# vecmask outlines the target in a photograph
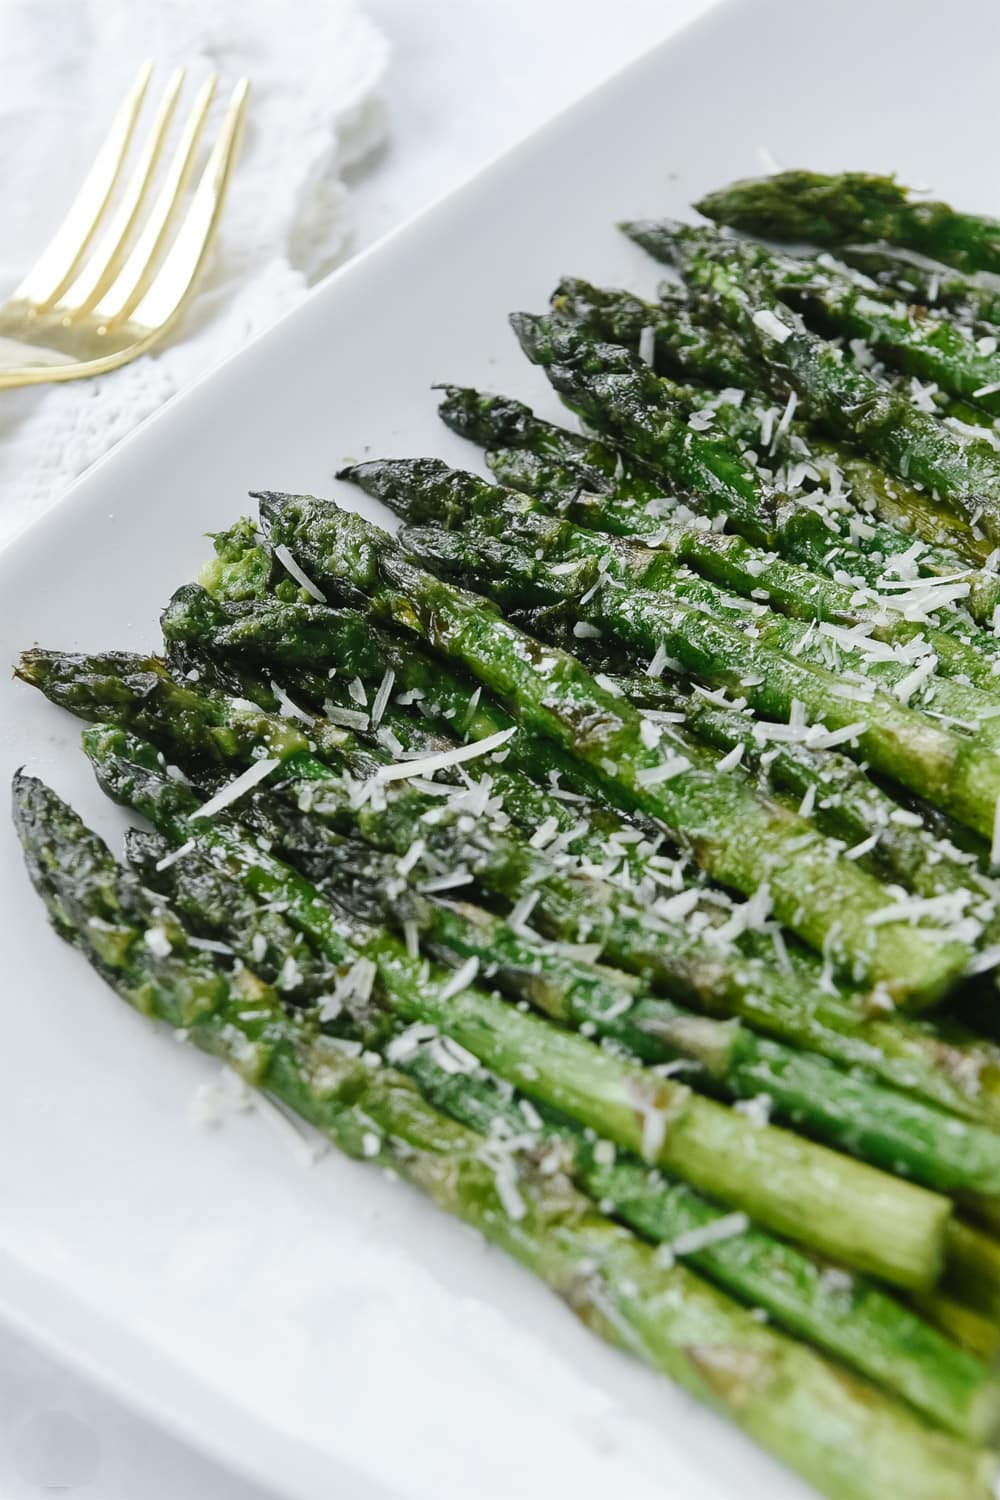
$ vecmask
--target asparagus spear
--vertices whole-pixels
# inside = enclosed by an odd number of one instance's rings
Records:
[[[160,892],[196,936],[226,943],[263,981],[276,989],[284,1002],[305,1005],[318,1002],[333,993],[338,976],[335,968],[321,959],[279,911],[254,900],[231,881],[194,846],[187,848],[181,861],[173,859],[171,842],[157,834],[131,829],[126,836],[126,857],[147,890]]]
[[[587,885],[558,877],[548,857],[517,840],[499,840],[487,822],[482,830],[468,829],[469,838],[443,847],[441,870],[461,868],[470,858],[476,878],[487,881],[490,888],[514,902],[522,890],[545,884],[547,920],[579,941],[598,931],[609,948],[613,945],[616,962],[658,975],[666,984],[692,990],[707,1004],[762,1005],[765,1014],[773,1008],[777,1024],[788,1025],[782,1014],[790,1004],[796,1014],[802,1006],[762,974],[719,963],[720,956],[686,944],[675,922],[660,923],[654,936],[648,917],[633,910],[630,895],[623,902],[611,884],[588,880]],[[412,805],[400,797],[392,798],[388,816],[376,825],[358,803],[352,782],[336,783],[329,765],[297,749],[283,762],[282,773],[315,784],[304,788],[317,812],[322,810],[323,795],[332,796],[335,827],[348,833],[357,832],[356,823],[347,818],[345,807],[369,817],[362,835],[386,840],[405,839],[397,852],[405,854],[422,831],[423,815],[430,811],[426,794],[420,793]],[[114,681],[114,692],[106,691],[109,679],[86,669],[86,659],[35,650],[20,670],[58,703],[70,697],[77,712],[98,721],[104,712],[114,713],[116,725],[132,726],[138,716],[121,686],[135,674]],[[138,709],[144,725],[172,752],[186,755],[186,736],[177,732],[178,720],[167,708],[158,724],[150,720],[150,697],[139,694]],[[206,697],[205,715],[209,722],[235,718],[235,709],[215,694]],[[254,759],[262,744],[248,738],[239,749],[244,759]],[[862,1012],[850,1011],[847,1044],[857,1044],[856,1026]],[[365,776],[377,772],[380,762],[375,754],[363,759]],[[197,694],[189,689],[185,701],[190,719]],[[197,726],[191,740],[197,745],[205,736]],[[806,1007],[806,1025],[812,1025],[811,1006]],[[353,767],[359,756],[353,751],[347,758]],[[747,990],[762,992],[759,997],[747,998]],[[864,1060],[864,1046],[853,1060]],[[793,821],[796,831],[808,825]]]
[[[640,696],[655,688],[657,702],[665,710],[684,714],[684,723],[704,741],[727,753],[741,745],[740,764],[755,770],[777,792],[789,795],[799,802],[808,797],[819,828],[853,848],[878,835],[868,858],[882,878],[900,883],[922,896],[933,897],[947,891],[976,893],[996,905],[1000,890],[994,882],[978,872],[975,856],[963,852],[922,825],[918,816],[903,808],[849,758],[835,750],[814,750],[792,743],[769,745],[756,730],[756,720],[748,713],[696,693],[683,694],[664,680],[653,683],[641,673],[618,679],[625,689]]]
[[[894,923],[875,925],[867,919],[885,904],[880,888],[850,863],[832,854],[825,842],[802,822],[759,801],[738,777],[723,776],[706,764],[674,764],[644,742],[640,714],[598,684],[577,659],[551,647],[542,648],[479,600],[410,565],[389,537],[360,518],[306,497],[264,496],[260,508],[272,535],[326,586],[367,588],[373,611],[430,640],[441,653],[462,664],[503,701],[525,729],[556,739],[639,808],[687,840],[700,865],[721,882],[751,895],[766,878],[777,915],[813,945],[887,985],[913,1004],[930,1002],[951,985],[965,959],[959,945],[920,939],[912,928],[906,934]]]
[[[721,593],[689,582],[672,564],[687,564],[710,581],[794,617],[837,625],[838,652],[856,653],[852,665],[895,688],[906,701],[927,689],[938,712],[976,724],[986,741],[1000,740],[1000,724],[994,724],[1000,704],[999,658],[993,636],[982,644],[968,623],[954,631],[906,618],[887,593],[877,594],[813,572],[746,542],[742,537],[707,530],[682,517],[675,520],[662,506],[652,511],[616,494],[612,497],[581,497],[560,505],[561,512],[575,525],[627,535],[631,531],[646,535],[654,553],[633,549],[636,575],[653,575],[678,596],[743,629],[747,606],[737,603],[735,614]],[[519,494],[494,488],[478,478],[434,460],[396,460],[361,464],[340,473],[378,496],[408,519],[460,527],[469,513],[496,529],[508,520],[515,530],[523,515],[541,513],[546,507]],[[773,645],[805,660],[829,666],[829,638],[771,618],[758,604],[759,621],[768,620]],[[615,548],[564,527],[598,560]],[[868,639],[888,643],[895,652],[876,651]],[[902,597],[903,608],[917,599],[911,587]],[[918,659],[925,658],[921,670],[912,676]]]
[[[833,345],[806,330],[798,318],[777,301],[773,286],[756,269],[754,253],[748,259],[738,244],[726,242],[709,256],[696,250],[685,265],[686,274],[714,296],[723,321],[741,335],[761,365],[772,388],[792,389],[808,404],[811,415],[837,437],[853,442],[905,479],[922,482],[996,542],[1000,537],[1000,454],[986,441],[958,435],[940,420],[916,409],[907,398],[874,380]],[[626,231],[655,254],[685,255],[691,239],[684,226],[668,224],[630,224]]]
[[[546,1175],[529,1155],[491,1151],[482,1136],[442,1116],[397,1072],[345,1054],[335,1043],[312,1035],[282,1011],[273,994],[247,971],[233,978],[186,942],[183,929],[116,866],[107,851],[41,784],[22,776],[15,783],[15,815],[33,879],[61,935],[77,945],[131,1005],[186,1029],[191,1042],[221,1057],[255,1085],[278,1095],[350,1155],[390,1165],[441,1206],[467,1221],[546,1280],[603,1336],[632,1352],[735,1420],[834,1500],[875,1500],[890,1485],[927,1500],[988,1496],[994,1465],[988,1456],[922,1426],[898,1406],[762,1324],[682,1267],[662,1265],[653,1250],[593,1210],[559,1173]],[[170,950],[163,958],[144,939],[150,921],[169,932]]]
[[[941,1290],[971,1305],[995,1320],[1000,1320],[1000,1242],[985,1231],[957,1218],[951,1221],[948,1228],[948,1268],[941,1285]]]
[[[760,1037],[735,1021],[723,1022],[695,1016],[671,1002],[644,992],[642,985],[613,970],[602,970],[541,944],[477,907],[428,902],[411,911],[433,952],[460,964],[472,959],[515,997],[525,999],[559,1023],[611,1040],[648,1064],[662,1063],[680,1057],[694,1062],[726,1099],[769,1100],[775,1117],[854,1155],[943,1192],[1000,1193],[1000,1139],[992,1131],[963,1122],[858,1076],[847,1074],[828,1061]],[[363,906],[375,905],[381,920],[395,921],[396,880],[379,890],[377,872],[369,866],[347,882],[342,874],[331,884],[335,897],[356,904],[360,884]],[[368,857],[347,851],[348,869]]]
[[[711,385],[751,391],[761,386],[761,373],[741,341],[725,329],[710,328],[696,316],[696,309],[683,289],[665,282],[658,288],[659,301],[653,305],[626,291],[599,289],[581,278],[563,277],[551,298],[553,311],[588,329],[595,336],[647,354],[644,339],[652,343],[652,364],[675,379],[704,381]]]
[[[793,1246],[751,1227],[735,1238],[712,1241],[684,1255],[690,1264],[744,1302],[761,1307],[785,1329],[812,1342],[905,1399],[958,1436],[984,1442],[1000,1420],[1000,1390],[987,1371],[874,1286],[845,1272],[835,1272]],[[419,1028],[398,1030],[386,1049],[394,1064],[414,1078],[430,1101],[485,1136],[497,1134],[521,1141],[534,1134],[533,1146],[557,1148],[565,1166],[589,1195],[650,1240],[671,1246],[681,1236],[719,1222],[724,1213],[684,1184],[590,1139],[575,1124],[540,1115],[488,1074],[436,1061],[436,1041],[423,1039]],[[212,864],[193,851],[161,870],[153,854],[169,848],[167,840],[132,833],[128,842],[145,880],[183,910],[199,911],[200,892]],[[236,890],[228,907],[211,903],[201,920],[250,966],[260,952],[252,937],[274,914]],[[385,870],[360,869],[365,915],[380,912],[386,889]],[[413,897],[406,909],[419,909],[425,926],[435,914],[427,898]],[[963,1308],[963,1327],[978,1316]],[[530,988],[545,981],[531,976],[525,980]],[[394,920],[401,910],[398,900],[391,903]],[[445,932],[432,940],[448,944]],[[474,921],[492,921],[477,912]],[[349,873],[359,876],[357,860]],[[293,941],[302,941],[290,927]]]
[[[517,313],[511,320],[523,348],[533,362],[540,364],[568,402],[584,413],[593,413],[594,369],[604,359],[606,346],[550,320]],[[948,673],[965,675],[987,689],[995,685],[991,662],[998,658],[995,637],[976,632],[969,621],[950,616],[946,610],[938,614],[931,636]],[[825,531],[824,521],[795,504],[778,509],[774,535],[795,551],[804,545],[814,547],[818,536],[821,555],[830,552],[832,538]],[[669,519],[669,508],[663,504],[643,508],[626,492],[612,503],[605,499],[591,510],[604,518],[601,524],[620,533],[640,529],[648,532],[654,520]],[[626,441],[640,443],[636,450],[650,462],[659,462],[655,450],[640,433],[636,439],[627,411],[621,423],[613,393],[606,381],[596,409],[604,426],[618,424]],[[922,612],[926,616],[936,598],[939,607],[971,593],[971,584],[964,580],[937,595],[932,590]],[[646,418],[648,424],[658,401],[657,381],[648,379]],[[722,488],[718,485],[708,513],[724,512]],[[839,566],[850,573],[852,559],[846,551],[837,560]],[[674,479],[669,457],[660,466],[663,478]],[[788,566],[777,560],[770,564],[772,573],[780,574]],[[728,450],[740,462],[746,462],[731,443]],[[716,545],[737,548],[740,543],[727,541]],[[764,556],[757,558],[763,568],[770,561]],[[800,581],[798,593],[804,592],[804,583]],[[881,578],[884,593],[889,585]]]
[[[625,291],[599,289],[579,279],[565,278],[558,286],[552,300],[554,312],[588,330],[594,337],[622,344],[637,352],[646,327],[651,331],[655,361],[673,374],[704,379],[717,386],[735,384],[739,393],[760,388],[765,377],[743,344],[743,370],[735,362],[741,339],[707,315],[698,300],[679,296],[672,283],[661,283],[658,303],[645,302]],[[873,511],[886,523],[871,540],[880,553],[906,552],[913,542],[906,533],[914,532],[933,548],[944,549],[939,559],[930,551],[923,557],[927,570],[952,574],[969,562],[986,562],[993,546],[974,534],[964,519],[955,515],[930,494],[892,475],[850,449],[814,437],[802,421],[774,424],[767,446],[770,452],[789,453],[784,470],[794,477],[796,458],[807,459],[820,468],[832,465],[853,491],[854,502],[870,516]],[[748,403],[723,401],[709,396],[714,423],[742,445],[757,448],[762,438]],[[698,410],[705,407],[705,398],[690,390],[687,397]],[[990,625],[995,599],[977,618]],[[726,350],[724,361],[716,361],[714,351],[720,339]],[[777,539],[785,551],[789,546],[779,523]],[[828,522],[838,520],[834,505],[829,505]],[[808,416],[807,404],[800,402],[795,412]],[[648,247],[656,254],[659,243],[654,235]],[[968,411],[962,415],[984,420],[982,414]],[[523,443],[530,433],[523,433],[515,439]],[[774,482],[788,482],[765,472]],[[847,571],[860,571],[857,562]]]
[[[994,1429],[995,1380],[986,1381],[984,1365],[966,1354],[956,1357],[956,1347],[871,1283],[826,1265],[750,1226],[739,1237],[718,1239],[683,1253],[686,1263],[739,1299],[762,1309],[781,1327],[804,1338],[905,1399],[957,1436],[985,1440]],[[534,1127],[540,1142],[555,1146],[578,1182],[599,1204],[648,1239],[669,1246],[714,1224],[724,1228],[719,1211],[684,1185],[599,1142],[589,1143],[576,1127],[538,1115]],[[412,1043],[406,1033],[389,1048],[397,1066],[414,1078],[425,1095],[437,1106],[480,1133],[521,1140],[533,1134],[520,1104],[488,1076],[451,1071],[435,1060],[432,1044]],[[996,1337],[985,1317],[939,1293],[914,1294],[931,1302],[935,1315],[987,1350],[987,1361],[995,1354]],[[969,1385],[977,1394],[977,1409],[970,1415],[963,1405],[957,1412],[954,1386],[960,1382],[962,1397]]]
[[[1000,1123],[1000,1067],[994,1047],[951,1028],[942,1035],[925,1024],[898,1017],[887,1023],[868,1010],[862,997],[828,992],[821,975],[806,968],[799,978],[695,942],[689,930],[685,943],[675,923],[660,921],[654,891],[648,898],[652,912],[640,925],[606,882],[587,899],[578,885],[575,903],[567,892],[546,904],[544,859],[521,865],[511,849],[494,847],[483,854],[481,871],[511,872],[511,886],[494,883],[493,889],[516,898],[518,881],[540,890],[542,912],[554,934],[573,941],[584,922],[603,932],[618,961],[652,977],[679,996],[719,1014],[738,1014],[763,1031],[819,1052],[849,1066],[863,1066],[889,1083],[969,1118]],[[848,804],[844,815],[886,824],[882,837],[895,859],[891,873],[912,880],[947,865],[944,851],[892,816],[901,810],[850,764],[831,752],[805,752],[779,746],[771,752],[773,767],[790,756],[792,785],[798,785],[800,798],[814,781],[795,782],[798,761],[816,760],[825,797],[825,778],[842,787]],[[468,684],[453,678],[452,698],[436,693],[450,723],[467,730],[470,739],[490,737],[511,722]],[[255,646],[252,631],[253,613],[244,609],[237,615],[240,649],[296,657],[296,611],[280,605],[264,614],[260,639]],[[342,637],[337,613],[327,610],[331,633],[326,644],[315,629],[307,635],[314,661],[321,665],[337,654]],[[598,844],[615,830],[585,803],[590,829],[574,824],[571,848],[586,850],[596,834]],[[580,810],[582,804],[551,797],[537,807],[534,828],[559,826],[558,809]],[[410,797],[412,824],[404,824],[397,809],[393,823],[402,855],[422,833],[419,810]],[[442,852],[443,867],[459,868],[466,854],[459,848]],[[853,844],[861,841],[854,824],[840,822],[837,832]],[[593,852],[601,871],[608,870],[609,843]],[[411,681],[402,654],[397,660],[401,681]],[[650,874],[633,844],[640,877]],[[421,674],[428,666],[420,657],[416,670]],[[655,680],[643,678],[646,689],[656,688]],[[967,873],[967,881],[976,889],[975,875]],[[221,637],[228,617],[223,609]]]
[[[454,994],[446,986],[423,980],[419,963],[385,932],[375,932],[360,953],[377,970],[386,1002],[403,1020],[433,1024],[518,1087],[736,1207],[754,1215],[764,1226],[806,1241],[827,1254],[906,1286],[927,1287],[937,1279],[950,1214],[948,1201],[772,1127],[757,1127],[673,1080],[617,1059],[583,1038],[566,1033],[476,989]],[[227,868],[253,892],[287,901],[286,917],[332,962],[343,961],[345,939],[340,922],[316,888],[232,826],[198,816],[198,839],[207,850],[220,850]],[[188,839],[199,801],[190,790],[169,782],[152,749],[103,727],[86,731],[83,742],[106,792],[145,815],[174,842]]]
[[[679,583],[668,556],[666,568],[657,553],[604,540],[567,523],[542,517],[514,496],[505,506],[504,492],[494,491],[499,514],[467,520],[461,533],[441,533],[433,528],[406,532],[405,548],[435,569],[489,591],[505,605],[577,599],[580,618],[596,629],[608,630],[635,651],[667,651],[704,679],[743,690],[754,707],[771,717],[788,716],[797,700],[810,718],[838,731],[855,726],[858,752],[884,773],[935,802],[987,837],[992,834],[1000,782],[1000,763],[992,750],[938,728],[924,716],[875,693],[861,711],[853,688],[847,698],[832,674],[814,665],[805,666],[780,649],[787,637],[786,623],[762,610],[760,619],[741,614],[725,623],[708,615],[725,616],[725,600],[706,588],[702,600],[689,584]],[[405,465],[363,465],[348,474],[398,507],[423,514],[426,494],[438,497],[446,485],[428,478],[426,465],[412,484],[405,482]],[[478,483],[470,476],[459,476],[463,492]],[[505,532],[502,546],[491,536],[495,523]],[[590,576],[584,570],[588,560],[595,564]]]
[[[1000,323],[1000,287],[990,279],[990,273],[962,273],[937,260],[881,241],[870,243],[857,243],[838,247],[838,253],[841,259],[883,285],[894,289],[911,301],[930,307],[944,307],[950,309],[959,317],[987,324]]]
[[[515,998],[523,999],[561,1023],[609,1039],[648,1064],[686,1057],[727,1099],[769,1098],[776,1117],[855,1155],[943,1192],[1000,1193],[1000,1138],[991,1131],[970,1125],[856,1075],[849,1075],[824,1060],[760,1038],[737,1023],[710,1020],[647,993],[636,979],[553,950],[476,906],[440,904],[411,892],[400,893],[395,859],[374,859],[369,848],[350,842],[326,878],[335,899],[364,920],[417,929],[434,954],[456,964],[472,959]],[[197,901],[204,883],[203,860],[197,858],[193,870],[185,860],[169,867],[165,883],[146,860],[144,872],[157,888],[180,897],[181,910],[192,909],[207,921]],[[239,913],[232,923],[222,907],[214,913],[213,930],[231,933],[239,956],[251,964],[257,950]]]
[[[942,202],[911,198],[909,191],[889,177],[853,172],[828,176],[804,171],[787,171],[765,178],[743,180],[705,196],[694,207],[714,221],[774,239],[805,240],[835,246],[859,239],[883,240],[930,256],[965,271],[1000,271],[1000,221],[957,211]]]
[[[783,554],[818,572],[848,574],[862,586],[878,587],[893,570],[894,559],[901,558],[908,571],[915,561],[921,573],[947,577],[964,573],[970,590],[963,602],[976,622],[991,627],[1000,597],[1000,580],[995,572],[968,565],[985,562],[993,549],[930,497],[848,450],[813,440],[808,448],[797,430],[796,450],[817,472],[830,466],[854,501],[813,492],[778,508],[774,541]],[[453,430],[487,446],[486,462],[501,485],[550,498],[585,524],[623,535],[652,533],[660,530],[664,487],[617,448],[584,439],[537,418],[522,403],[450,386],[439,412]],[[723,431],[743,447],[759,441],[756,416],[716,397],[710,400],[714,423],[725,417]],[[602,316],[608,302],[619,297],[638,303],[630,294],[601,292],[575,281],[577,308],[586,288]],[[607,339],[632,328],[631,322],[600,321],[596,331]],[[646,325],[662,331],[658,307],[639,303]],[[915,558],[914,535],[927,544]],[[701,335],[710,346],[715,334],[702,329]],[[505,420],[511,407],[517,409],[518,421]],[[687,501],[697,509],[698,496],[688,494]],[[785,465],[790,479],[795,468]]]
[[[730,441],[691,427],[683,394],[618,345],[593,340],[572,326],[515,313],[510,320],[526,354],[535,362],[544,364],[549,381],[575,411],[632,454],[637,463],[686,493],[698,494],[700,506],[711,517],[724,515],[731,527],[755,543],[767,545],[773,539],[776,516],[776,498],[762,483],[754,467]]]
[[[908,374],[934,382],[950,394],[996,415],[1000,409],[997,397],[1000,369],[991,338],[983,343],[952,320],[900,301],[890,301],[868,278],[832,263],[822,264],[775,253],[751,244],[739,247],[743,263],[751,265],[772,283],[782,298],[801,311],[824,332],[864,340],[879,357]],[[728,243],[710,230],[690,230],[684,238],[693,253],[699,244],[709,253]]]
[[[995,1369],[1000,1355],[1000,1324],[964,1302],[943,1292],[936,1292],[911,1294],[910,1302],[924,1318],[944,1333],[956,1345],[990,1367]]]
[[[642,703],[654,691],[654,707],[681,710],[698,737],[726,752],[742,743],[745,764],[768,765],[770,785],[801,800],[811,788],[823,829],[853,846],[865,842],[874,828],[881,831],[874,856],[888,878],[897,879],[926,897],[968,887],[991,899],[994,888],[975,874],[973,858],[911,826],[913,818],[840,753],[779,744],[765,748],[754,728],[754,721],[696,695],[683,697],[666,689],[662,681],[638,674],[623,684]],[[256,660],[330,662],[378,682],[391,661],[397,682],[445,718],[450,727],[473,740],[510,728],[511,720],[491,704],[473,700],[469,684],[451,676],[410,647],[376,630],[361,617],[268,601],[237,604],[208,599],[202,591],[188,587],[177,592],[162,620],[167,638]],[[525,820],[537,827],[549,820],[562,830],[575,821],[572,809],[556,797],[530,799]],[[537,743],[523,739],[515,741],[510,755],[530,773],[556,772],[563,779],[573,780],[572,762],[539,766]],[[452,391],[475,422],[482,418],[483,402],[473,392]],[[482,498],[492,510],[494,491],[469,485],[463,492],[470,505]],[[497,780],[514,814],[525,801],[520,791],[511,800],[511,785]],[[623,826],[603,814],[599,834],[613,837]],[[460,499],[463,494],[451,488],[442,494],[442,506]],[[349,647],[356,636],[365,642],[367,660]],[[311,694],[321,699],[329,680],[321,674],[322,689]],[[592,825],[598,820],[596,807],[585,809]],[[523,407],[517,419],[536,420]]]

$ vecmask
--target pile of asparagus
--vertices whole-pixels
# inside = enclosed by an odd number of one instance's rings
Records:
[[[511,317],[521,346],[580,420],[579,430],[549,424],[515,399],[447,386],[440,415],[484,450],[495,484],[432,459],[369,461],[339,475],[385,503],[405,524],[395,537],[328,500],[266,492],[165,607],[161,656],[25,651],[17,675],[87,722],[83,745],[103,789],[153,829],[129,833],[124,866],[54,793],[24,772],[14,780],[14,813],[30,874],[56,927],[130,1004],[179,1031],[354,1155],[398,1172],[547,1280],[588,1324],[716,1407],[834,1500],[985,1500],[993,1491],[1000,1405],[1000,1030],[995,980],[1000,944],[1000,360],[1000,224],[913,199],[888,179],[791,173],[728,188],[697,205],[708,218],[774,239],[811,240],[839,254],[790,255],[707,224],[630,223],[623,230],[678,274],[651,299],[565,279],[546,314]]]

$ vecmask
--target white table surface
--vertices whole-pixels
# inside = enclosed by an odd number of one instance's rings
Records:
[[[358,248],[364,247],[462,181],[490,159],[657,42],[709,8],[710,0],[529,0],[368,0],[367,10],[392,43],[394,60],[384,93],[391,127],[388,145],[353,173]],[[265,1500],[264,1494],[140,1418],[18,1336],[0,1326],[0,1495],[3,1500],[33,1500],[53,1492],[84,1500]]]

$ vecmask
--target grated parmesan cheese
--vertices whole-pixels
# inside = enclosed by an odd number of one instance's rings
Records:
[[[516,733],[516,726],[512,726],[484,739],[420,758],[380,767],[372,780],[380,784],[410,777],[432,775],[437,772],[482,756],[500,748]]]
[[[772,309],[763,308],[758,310],[753,314],[752,321],[755,327],[768,337],[782,344],[791,336],[793,330],[784,323]]]
[[[281,763],[278,757],[267,757],[257,761],[197,809],[190,814],[189,821],[211,817],[240,798],[243,794],[259,784]]]
[[[441,988],[439,998],[443,1001],[449,1000],[468,989],[474,982],[479,972],[480,963],[478,957],[472,956],[455,971]]]
[[[328,603],[326,597],[318,587],[308,576],[296,561],[285,544],[279,544],[273,548],[274,554],[286,570],[315,601],[324,604]]]
[[[745,1234],[750,1227],[749,1217],[740,1210],[719,1217],[706,1224],[684,1232],[670,1242],[669,1249],[676,1256],[690,1255],[725,1241]]]

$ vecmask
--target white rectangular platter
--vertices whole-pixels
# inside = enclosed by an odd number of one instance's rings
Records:
[[[126,1010],[47,929],[5,817],[0,823],[3,1080],[0,1096],[0,1310],[181,1434],[285,1494],[303,1499],[598,1500],[802,1499],[805,1489],[683,1395],[594,1340],[548,1292],[401,1186],[330,1154],[308,1170],[261,1115],[238,1114],[214,1131],[191,1124],[191,1098],[214,1068]],[[703,190],[761,169],[761,146],[786,166],[889,168],[964,205],[1000,212],[1000,185],[981,165],[1000,156],[996,85],[1000,14],[985,0],[814,3],[762,0],[725,6],[609,84],[437,207],[334,276],[298,311],[146,426],[0,557],[0,662],[33,642],[69,648],[154,646],[159,607],[206,555],[204,534],[236,517],[251,487],[334,493],[333,471],[349,457],[430,453],[470,465],[473,453],[436,420],[432,381],[476,382],[557,409],[505,326],[510,308],[540,308],[562,272],[653,292],[658,270],[614,230],[616,219],[681,212]],[[0,683],[0,778],[25,761],[117,840],[123,822],[102,800],[76,747],[77,726],[6,675]]]

